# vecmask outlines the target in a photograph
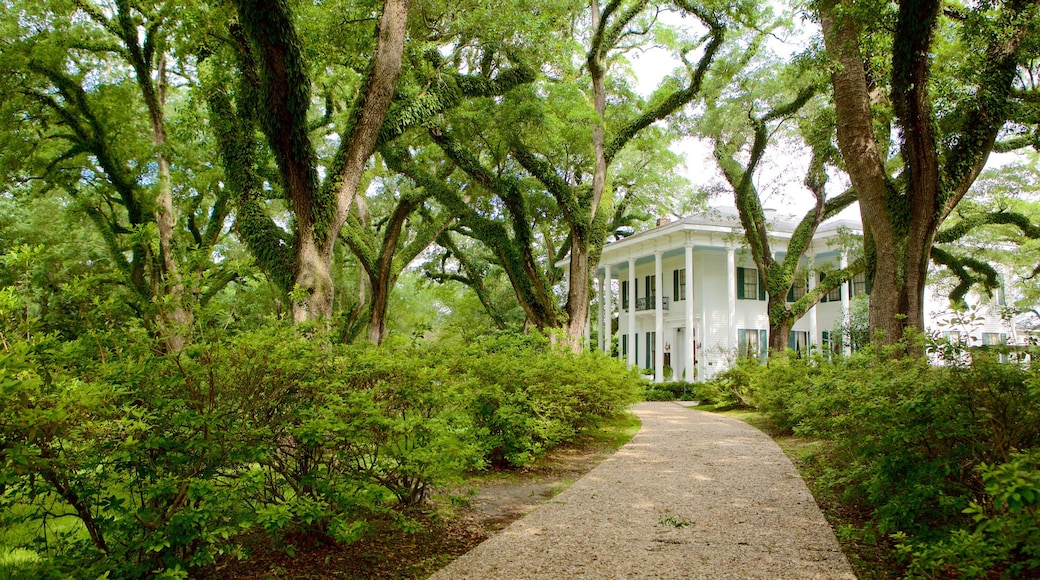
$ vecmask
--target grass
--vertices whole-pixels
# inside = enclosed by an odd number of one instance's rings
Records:
[[[0,579],[28,577],[34,576],[31,570],[43,561],[38,553],[25,547],[30,544],[40,536],[41,526],[40,521],[30,520],[35,507],[22,503],[17,503],[5,509],[0,530]],[[69,515],[65,517],[49,517],[47,525],[48,538],[70,534],[80,534],[85,537],[86,533],[78,519]],[[58,508],[52,506],[48,510],[53,511]]]

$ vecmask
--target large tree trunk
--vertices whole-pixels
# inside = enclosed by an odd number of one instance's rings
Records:
[[[590,266],[588,244],[584,236],[572,235],[571,241],[567,311],[568,315],[566,330],[568,344],[573,352],[581,352],[584,347],[584,339],[589,310],[589,270]]]
[[[168,302],[160,306],[159,321],[166,334],[165,340],[168,350],[177,352],[183,349],[192,320],[191,314],[184,304],[184,289],[173,248],[176,218],[173,205],[173,193],[170,163],[165,153],[167,137],[164,124],[165,86],[165,58],[160,54],[155,91],[144,91],[150,114],[159,175],[155,214],[158,232],[162,274],[160,293],[168,298]],[[150,83],[150,79],[138,79],[143,83]]]
[[[912,299],[906,292],[913,290],[907,283],[917,284],[919,280],[905,278],[907,254],[899,252],[897,233],[889,217],[888,198],[896,192],[889,191],[883,157],[875,140],[870,95],[855,23],[849,16],[838,16],[834,1],[826,1],[820,6],[821,20],[827,53],[839,64],[832,77],[837,118],[837,139],[849,176],[858,193],[862,222],[869,227],[873,252],[869,258],[874,266],[869,318],[872,335],[876,332],[886,343],[899,340],[907,323],[923,320],[923,309],[917,310],[923,302],[923,294]],[[922,241],[905,240],[908,244]]]
[[[331,276],[331,254],[319,249],[312,233],[301,228],[298,232],[296,255],[296,275],[294,281],[294,294],[292,302],[292,319],[294,324],[324,319],[331,317],[334,292],[334,288]]]
[[[592,137],[595,164],[587,214],[580,208],[572,208],[571,223],[571,244],[567,309],[568,317],[566,328],[568,344],[574,353],[584,350],[584,339],[589,310],[589,291],[591,275],[590,246],[590,234],[606,185],[607,169],[604,128],[606,105],[605,77],[606,69],[602,54],[597,45],[592,48],[587,58],[593,91],[593,104],[596,114]],[[601,17],[598,0],[592,0],[591,5],[592,30],[600,29]]]
[[[372,280],[373,284],[373,289],[371,311],[371,316],[369,322],[368,339],[375,344],[382,344],[386,337],[387,331],[386,323],[390,291],[393,283],[389,274]]]
[[[770,355],[783,352],[789,345],[789,338],[795,319],[789,315],[782,315],[774,316],[772,313],[786,311],[787,307],[786,302],[786,296],[776,296],[770,295],[768,301],[769,322],[768,343],[768,347]]]
[[[237,0],[238,10],[245,33],[257,47],[264,112],[260,120],[280,171],[295,220],[295,274],[293,278],[293,321],[298,324],[306,321],[328,319],[332,313],[334,288],[330,271],[335,243],[357,193],[366,162],[372,155],[398,80],[407,30],[408,0],[385,0],[377,31],[376,45],[372,55],[372,65],[354,109],[349,130],[342,138],[342,146],[327,182],[319,184],[316,153],[310,139],[307,116],[311,103],[308,73],[287,2],[265,2],[261,0]]]

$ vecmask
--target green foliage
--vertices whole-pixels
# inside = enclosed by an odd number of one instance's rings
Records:
[[[486,459],[495,464],[526,465],[555,445],[568,440],[585,428],[595,425],[601,418],[616,416],[640,398],[639,378],[617,360],[598,353],[575,354],[550,344],[548,339],[538,334],[524,335],[501,333],[474,342],[456,359],[454,372],[468,376],[474,390],[471,395],[472,412],[476,423],[482,431],[482,444]]]
[[[64,343],[50,336],[8,337],[0,356],[0,523],[12,532],[0,534],[4,575],[125,578],[208,574],[217,562],[242,557],[241,534],[259,532],[282,538],[287,546],[298,540],[350,542],[368,534],[373,516],[408,525],[402,509],[423,503],[433,489],[494,461],[522,465],[602,419],[619,415],[638,397],[638,380],[618,362],[597,354],[576,355],[556,348],[539,335],[501,334],[476,341],[464,348],[392,341],[382,346],[336,344],[314,329],[274,326],[221,339],[196,339],[180,354],[160,355],[145,332],[89,336]]]
[[[1037,453],[1040,448],[1040,393],[1035,365],[999,363],[994,353],[944,344],[931,345],[947,365],[934,367],[927,359],[904,357],[921,339],[908,338],[890,347],[871,346],[833,363],[821,357],[776,357],[764,368],[736,367],[727,378],[779,428],[826,441],[824,456],[817,460],[821,472],[818,480],[850,506],[864,510],[868,519],[858,534],[877,543],[890,536],[897,544],[911,577],[1014,577],[1035,572],[1040,562],[1040,535],[1037,524],[1040,483],[1036,476]]]
[[[646,383],[645,388],[644,399],[649,401],[696,400],[702,400],[699,396],[703,391],[703,386],[698,383],[694,383],[683,381],[669,381],[661,383]]]
[[[917,543],[910,541],[904,533],[897,536],[901,542],[897,547],[902,555],[913,562],[907,577],[915,578],[955,577],[962,578],[990,578],[997,572],[1002,578],[1025,577],[1040,570],[1040,450],[1034,448],[1028,452],[1012,454],[1007,462],[998,464],[981,464],[977,470],[984,484],[984,494],[979,502],[972,501],[963,513],[972,517],[974,525],[951,530],[943,539],[929,543]]]
[[[716,405],[722,407],[754,407],[756,400],[755,393],[757,385],[766,371],[766,367],[756,358],[750,357],[737,357],[726,370],[713,376],[710,380],[702,384],[698,390],[698,397],[702,402]]]

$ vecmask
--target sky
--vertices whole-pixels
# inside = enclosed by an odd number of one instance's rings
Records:
[[[802,183],[809,158],[807,154],[800,154],[796,151],[778,151],[774,146],[756,171],[755,182],[762,198],[763,207],[777,210],[781,214],[801,215],[813,206],[813,197]],[[672,150],[683,155],[685,161],[678,172],[689,180],[694,190],[705,189],[725,182],[713,158],[711,144],[702,139],[687,136],[672,146]],[[637,78],[636,90],[643,96],[649,96],[662,80],[680,64],[666,49],[652,48],[637,54],[630,61]],[[804,50],[818,29],[813,22],[802,21],[799,33],[788,37],[773,36],[766,46],[780,56],[789,56]],[[709,204],[714,207],[734,206],[732,196],[720,195],[710,199]],[[830,184],[835,195],[848,186],[844,175],[833,177]],[[848,219],[859,219],[858,205],[853,205],[839,216]],[[661,19],[668,24],[681,25],[676,14],[664,14]]]
[[[774,146],[760,164],[755,176],[755,184],[762,198],[763,208],[776,209],[779,214],[803,215],[813,206],[813,197],[802,183],[809,158],[807,152],[783,151]],[[725,183],[712,156],[712,147],[706,140],[688,137],[675,143],[671,149],[684,157],[685,161],[678,169],[679,173],[689,180],[694,191]],[[662,80],[680,64],[667,50],[653,47],[631,57],[631,66],[637,77],[636,89],[642,96],[649,96]],[[815,23],[801,19],[798,32],[788,37],[773,36],[766,46],[780,57],[788,57],[804,50],[819,29]],[[994,154],[990,156],[987,169],[1021,161],[1022,157],[1014,153]],[[836,195],[847,188],[850,184],[845,174],[832,173],[828,186],[829,195]],[[709,199],[709,205],[715,207],[735,205],[731,195],[720,195]],[[858,204],[853,204],[834,218],[860,220]],[[662,21],[677,26],[683,25],[676,14],[662,14]]]

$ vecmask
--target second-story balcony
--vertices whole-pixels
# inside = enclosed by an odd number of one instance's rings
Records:
[[[636,311],[647,310],[652,310],[656,308],[656,296],[645,297],[636,299]],[[662,299],[662,306],[663,310],[669,310],[669,304],[670,302],[668,297],[664,296]]]

